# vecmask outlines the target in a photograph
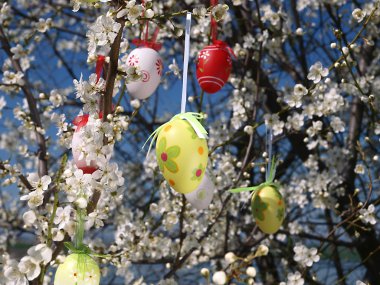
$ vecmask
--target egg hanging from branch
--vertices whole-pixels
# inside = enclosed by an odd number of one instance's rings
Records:
[[[206,137],[200,137],[194,128],[194,119],[197,125],[204,129],[199,122],[191,116],[187,116],[187,120],[180,117],[190,113],[185,113],[173,117],[171,120],[160,127],[157,133],[156,154],[158,164],[161,172],[166,180],[175,191],[185,194],[194,191],[200,184],[205,174],[208,158],[208,149]]]
[[[232,68],[232,62],[231,55],[232,51],[224,41],[215,40],[213,44],[205,47],[199,52],[196,64],[196,76],[201,88],[206,92],[211,94],[217,92],[224,86],[228,79]]]
[[[96,161],[90,161],[90,163],[87,163],[85,158],[80,158],[82,150],[81,149],[83,146],[83,134],[81,131],[82,128],[87,125],[89,117],[89,114],[84,114],[86,115],[78,116],[74,119],[73,123],[76,127],[75,131],[73,135],[72,144],[72,150],[74,161],[77,167],[82,170],[84,174],[91,174],[97,170],[98,168]],[[102,118],[102,114],[100,114],[99,118]]]
[[[138,47],[131,52],[127,58],[127,66],[134,66],[139,68],[141,72],[141,77],[138,81],[134,81],[127,84],[127,89],[129,94],[134,98],[142,100],[147,98],[151,96],[155,91],[160,83],[163,72],[163,62],[160,56],[156,50],[152,48],[148,47]]]
[[[188,202],[195,208],[199,210],[202,210],[208,208],[212,200],[215,189],[215,185],[214,184],[207,174],[205,174],[202,180],[197,189],[187,194],[185,194],[185,196]]]
[[[55,276],[54,285],[99,285],[101,277],[99,267],[95,261],[87,254],[78,254],[74,253],[67,256],[64,262],[58,266]]]
[[[257,224],[261,231],[268,234],[272,234],[278,231],[282,224],[284,219],[285,213],[285,203],[283,198],[276,186],[266,186],[259,189],[254,193],[252,197],[251,204],[252,213],[254,217]]]

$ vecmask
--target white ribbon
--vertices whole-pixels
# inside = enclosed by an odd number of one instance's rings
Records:
[[[181,109],[181,113],[185,113],[187,96],[187,87],[188,67],[190,48],[190,40],[191,20],[191,13],[187,12],[186,20],[185,33],[185,48],[184,53],[183,74],[183,81],[182,92]]]

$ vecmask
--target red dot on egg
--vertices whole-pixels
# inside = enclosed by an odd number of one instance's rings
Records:
[[[164,161],[167,161],[168,157],[167,153],[163,152],[161,155],[161,159]]]
[[[199,168],[196,172],[196,176],[199,177],[202,175],[202,170],[200,169]]]

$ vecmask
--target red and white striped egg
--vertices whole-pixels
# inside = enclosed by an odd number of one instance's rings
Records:
[[[232,68],[232,60],[229,52],[227,46],[223,46],[215,44],[204,47],[200,52],[199,51],[197,62],[196,76],[201,88],[206,92],[211,94],[217,92],[224,86],[228,79]]]

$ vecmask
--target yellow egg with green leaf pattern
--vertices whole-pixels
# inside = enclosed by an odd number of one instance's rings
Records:
[[[166,180],[175,191],[185,194],[192,192],[199,186],[204,176],[208,159],[208,151],[207,140],[203,138],[199,138],[197,134],[189,122],[180,118],[173,118],[172,120],[163,125],[157,136],[156,149],[156,155],[158,164],[161,172]]]
[[[252,213],[258,226],[264,233],[271,234],[277,232],[281,226],[283,222],[285,213],[285,203],[282,196],[278,190],[275,186],[265,186],[255,192],[252,198],[251,205]]]

